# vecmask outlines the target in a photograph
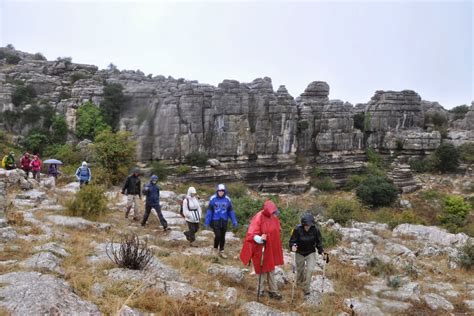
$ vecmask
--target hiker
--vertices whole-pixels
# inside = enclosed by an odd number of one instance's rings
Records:
[[[264,202],[263,209],[258,212],[251,220],[244,242],[240,255],[241,260],[246,266],[252,260],[255,272],[259,277],[257,296],[260,297],[264,296],[264,280],[267,279],[269,289],[268,293],[270,298],[280,300],[282,297],[278,290],[275,278],[275,267],[284,263],[283,258],[283,253],[280,236],[281,226],[278,218],[279,212],[276,205],[272,201],[268,200]],[[263,259],[263,266],[261,264]]]
[[[33,159],[30,163],[30,168],[32,172],[33,176],[33,180],[34,179],[38,181],[40,180],[40,173],[42,165],[42,163],[38,155],[35,155],[34,154]]]
[[[91,172],[89,167],[88,166],[86,161],[83,161],[81,166],[77,169],[75,174],[77,179],[79,182],[81,188],[84,184],[87,185],[88,185],[91,180]]]
[[[48,168],[48,176],[52,177],[56,180],[59,173],[58,167],[57,164],[50,164],[50,166]]]
[[[316,249],[321,256],[324,253],[322,245],[322,237],[320,231],[316,226],[314,216],[309,211],[301,217],[301,224],[298,224],[293,230],[289,243],[289,247],[292,252],[295,252],[296,278],[297,286],[302,288],[305,296],[306,297],[310,295],[310,287],[312,275],[316,265]]]
[[[2,167],[6,169],[7,170],[12,170],[16,168],[14,157],[15,156],[13,151],[10,151],[9,154],[4,156],[2,160]]]
[[[190,247],[198,247],[194,243],[196,239],[195,235],[199,228],[202,212],[201,207],[197,198],[197,190],[193,187],[189,187],[185,198],[182,203],[183,215],[186,221],[189,230],[184,232],[186,238],[190,243]]]
[[[121,193],[127,195],[127,203],[125,213],[125,218],[128,218],[128,216],[132,207],[134,208],[133,219],[134,221],[138,221],[140,215],[139,204],[139,200],[141,200],[141,182],[139,176],[139,168],[134,168],[131,175],[128,176],[123,186]]]
[[[158,180],[158,175],[152,175],[149,183],[144,186],[143,193],[146,196],[145,211],[141,225],[144,227],[147,221],[152,208],[156,211],[157,216],[164,230],[165,231],[169,230],[167,222],[163,216],[161,211],[160,200],[160,190],[157,184]]]
[[[219,184],[215,194],[211,196],[207,210],[205,221],[205,225],[206,227],[210,226],[213,230],[215,235],[214,242],[214,252],[222,258],[225,259],[228,257],[224,254],[225,238],[229,217],[230,217],[233,227],[237,228],[237,221],[230,198],[227,195],[227,191],[224,184]]]
[[[25,173],[26,174],[25,179],[28,179],[30,170],[30,162],[31,164],[30,154],[27,152],[26,151],[20,160],[20,164],[21,168]]]

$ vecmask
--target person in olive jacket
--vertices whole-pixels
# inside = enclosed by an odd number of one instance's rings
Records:
[[[305,296],[310,295],[310,288],[312,273],[315,269],[317,257],[316,256],[316,249],[321,256],[323,254],[322,237],[320,231],[316,226],[314,216],[310,213],[305,213],[301,219],[301,224],[298,224],[293,230],[289,243],[289,247],[293,253],[295,251],[296,279],[297,286],[303,289]]]
[[[125,213],[125,218],[127,218],[133,206],[134,211],[133,216],[133,220],[138,221],[140,216],[140,209],[139,200],[141,200],[141,182],[139,176],[139,172],[138,168],[134,168],[131,175],[128,176],[126,180],[122,189],[122,194],[125,194],[127,197],[127,203]]]

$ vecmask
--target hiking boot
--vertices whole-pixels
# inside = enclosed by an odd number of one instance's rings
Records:
[[[224,253],[222,249],[221,251],[219,251],[218,255],[223,259],[227,259],[228,258]]]
[[[144,228],[146,223],[142,222],[141,224],[142,228],[143,226]]]
[[[191,242],[192,242],[189,234],[191,233],[189,231],[185,231],[184,234],[187,240]]]
[[[164,227],[163,230],[163,231],[167,232],[165,231],[169,231],[172,229],[168,227]]]
[[[133,217],[133,221],[139,221],[139,218],[137,217]]]
[[[280,300],[282,299],[281,293],[280,295],[278,292],[269,292],[269,297],[273,299]]]

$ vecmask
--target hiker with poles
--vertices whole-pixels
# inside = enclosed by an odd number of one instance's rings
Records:
[[[301,217],[301,224],[298,224],[293,230],[289,243],[289,247],[292,252],[294,252],[294,263],[296,266],[296,285],[302,289],[306,298],[310,295],[310,289],[312,274],[315,268],[317,259],[316,254],[316,249],[319,254],[325,256],[328,260],[328,255],[324,252],[322,244],[322,237],[320,231],[316,226],[314,216],[308,212]],[[324,278],[323,280],[323,287],[324,285]]]
[[[241,261],[247,265],[252,260],[256,274],[259,275],[257,294],[257,302],[264,294],[264,283],[266,278],[269,290],[268,294],[270,298],[280,300],[282,297],[278,290],[275,278],[275,267],[279,265],[283,265],[283,254],[280,236],[281,226],[278,218],[279,212],[275,204],[271,200],[264,201],[263,209],[256,214],[252,219],[249,226],[240,255]]]

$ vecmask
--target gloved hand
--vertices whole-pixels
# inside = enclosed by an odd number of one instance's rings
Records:
[[[238,225],[237,221],[236,223],[233,223],[233,229],[237,229]]]

